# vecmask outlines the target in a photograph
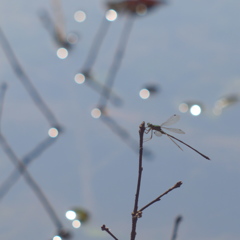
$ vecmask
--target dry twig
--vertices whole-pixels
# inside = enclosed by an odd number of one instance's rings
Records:
[[[145,122],[143,122],[139,127],[140,144],[139,149],[139,160],[138,177],[137,188],[135,196],[135,200],[134,207],[132,214],[132,227],[131,236],[131,240],[134,240],[136,236],[136,231],[137,221],[140,216],[138,214],[138,204],[140,192],[141,181],[143,168],[142,165],[143,147],[143,138],[145,130]]]
[[[148,207],[154,203],[161,200],[161,196],[162,197],[168,193],[176,188],[180,187],[182,184],[182,182],[180,181],[178,182],[172,187],[165,192],[149,203],[140,209],[138,212],[141,212]]]
[[[110,235],[116,240],[118,240],[111,232],[109,229],[110,228],[108,228],[104,225],[103,224],[101,228],[103,232],[104,231],[105,231]]]

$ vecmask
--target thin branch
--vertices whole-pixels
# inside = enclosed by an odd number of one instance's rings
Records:
[[[111,23],[110,21],[106,20],[105,16],[104,16],[101,22],[101,24],[99,28],[95,37],[94,38],[86,59],[83,66],[79,72],[80,73],[82,73],[85,77],[85,83],[94,90],[101,94],[102,94],[103,88],[105,92],[109,92],[108,95],[112,95],[111,96],[110,100],[114,105],[119,106],[121,105],[123,101],[114,91],[104,84],[100,82],[95,79],[94,78],[92,74],[92,70],[95,63],[104,39],[107,34],[109,28]]]
[[[7,84],[6,83],[2,83],[0,86],[0,128],[1,130],[1,125],[2,115],[4,104],[4,99],[7,88]]]
[[[105,88],[107,93],[109,90],[111,97],[109,100],[114,105],[118,107],[122,105],[123,103],[123,99],[115,92],[107,86],[99,81],[97,81],[91,73],[84,71],[80,72],[85,76],[85,83],[94,90],[98,93],[102,94],[102,89]]]
[[[64,47],[68,49],[70,48],[71,44],[67,41],[65,32],[64,31],[59,25],[57,26],[49,14],[45,9],[41,9],[38,14],[41,22],[42,22],[43,26],[47,31],[53,39],[54,42],[60,47]]]
[[[38,92],[32,83],[31,80],[26,73],[22,67],[8,41],[0,26],[0,43],[5,54],[13,70],[29,94],[35,104],[45,117],[51,126],[60,126],[52,111],[51,111]]]
[[[137,233],[136,232],[137,221],[140,216],[138,214],[138,204],[140,192],[141,184],[142,173],[143,169],[142,165],[143,147],[143,138],[145,130],[145,122],[143,122],[139,127],[140,144],[139,149],[139,161],[138,174],[137,191],[136,189],[134,208],[132,214],[132,227],[131,236],[131,240],[134,240],[136,236]]]
[[[118,240],[118,238],[115,238],[117,237],[113,235],[109,229],[110,228],[108,228],[104,225],[103,224],[101,228],[103,232],[104,231],[105,231],[110,235],[116,240]]]
[[[172,187],[165,192],[149,203],[143,207],[142,207],[138,212],[140,215],[144,209],[145,209],[156,202],[161,200],[162,197],[170,192],[176,188],[179,188],[182,184],[182,182],[180,181],[178,182]]]
[[[22,173],[23,175],[26,168],[27,170],[26,166],[35,159],[41,154],[56,141],[57,138],[53,138],[47,137],[44,141],[40,142],[35,148],[23,157],[22,161],[23,167],[15,169],[12,173],[0,186],[0,200],[6,195],[12,186],[16,183]],[[7,88],[7,84],[3,82],[0,86],[0,135],[1,135],[1,120],[4,102],[5,93]],[[1,136],[0,137],[0,142],[1,140],[2,139],[6,139]],[[18,170],[20,169],[21,171]]]
[[[28,164],[29,164],[35,159],[38,157],[49,147],[57,140],[57,138],[53,138],[47,137],[44,141],[40,142],[36,147],[22,158],[22,162],[25,166],[25,168],[21,169],[21,174],[20,174],[18,169],[14,169],[13,171],[8,177],[0,186],[0,201],[6,195],[11,188],[17,181],[24,172]]]
[[[27,170],[26,167],[19,159],[8,143],[4,136],[0,133],[0,144],[5,152],[8,156],[9,158],[18,169],[20,173],[22,173],[26,181],[31,188],[33,190],[45,209],[51,219],[59,231],[63,229],[63,225],[61,221],[58,217],[55,211],[45,195],[37,183],[30,174]]]
[[[127,17],[123,30],[122,30],[118,45],[112,63],[108,72],[107,79],[106,77],[105,84],[106,88],[103,88],[102,91],[99,101],[98,105],[102,108],[105,108],[109,99],[110,99],[111,95],[110,96],[111,91],[106,91],[106,89],[108,88],[111,90],[116,77],[118,71],[121,65],[126,48],[133,25],[135,17],[131,16],[133,15],[128,14]]]
[[[90,50],[88,53],[87,57],[82,68],[82,70],[80,70],[80,72],[85,71],[83,72],[88,72],[90,73],[92,69],[98,55],[100,48],[102,45],[104,39],[107,34],[108,28],[109,30],[110,24],[111,22],[106,20],[105,15],[102,20],[99,28],[96,35],[93,39],[93,41],[91,45]]]

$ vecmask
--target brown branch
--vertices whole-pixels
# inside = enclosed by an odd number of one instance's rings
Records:
[[[143,210],[145,209],[154,203],[161,200],[161,196],[162,197],[167,194],[171,191],[175,189],[176,188],[180,187],[182,184],[182,182],[180,181],[178,182],[172,187],[165,192],[149,203],[143,207],[139,210],[138,211],[138,215],[142,216],[141,215]]]
[[[108,228],[104,225],[103,224],[101,228],[103,232],[104,231],[105,231],[110,235],[116,240],[118,240],[111,232],[109,229],[110,228]]]
[[[132,214],[132,227],[131,236],[131,240],[134,240],[136,236],[136,231],[137,221],[140,216],[139,217],[138,210],[138,204],[140,192],[141,182],[143,168],[142,165],[143,145],[143,137],[145,130],[145,122],[142,122],[142,123],[139,127],[140,144],[139,149],[139,161],[138,174],[137,191],[136,189],[134,208]]]

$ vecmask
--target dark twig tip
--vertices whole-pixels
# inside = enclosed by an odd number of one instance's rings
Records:
[[[177,188],[181,186],[182,185],[182,181],[177,182],[174,186],[174,188]]]
[[[105,225],[102,225],[101,229],[102,231],[106,231],[107,229]]]
[[[177,216],[175,221],[178,225],[182,220],[183,218],[180,214],[179,216]]]
[[[145,122],[143,121],[139,126],[139,130],[140,132],[144,132],[145,130]]]
[[[111,237],[112,235],[112,238],[116,239],[114,240],[119,240],[116,238],[117,237],[113,235],[109,228],[108,228],[103,224],[101,228],[102,231],[106,231]]]

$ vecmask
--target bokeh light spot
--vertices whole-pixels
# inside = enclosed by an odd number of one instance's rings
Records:
[[[148,99],[150,97],[150,93],[148,89],[144,89],[140,90],[139,94],[142,99]]]
[[[67,219],[72,220],[74,220],[76,217],[76,212],[71,210],[70,210],[68,211],[67,211],[65,215]]]
[[[117,18],[117,12],[115,10],[111,9],[107,11],[105,17],[106,15],[106,19],[109,21],[115,21]]]
[[[85,82],[85,76],[81,73],[79,73],[75,75],[74,79],[77,84],[81,84]]]
[[[59,236],[55,236],[54,235],[53,240],[61,240],[63,239]]]
[[[57,50],[57,54],[58,58],[63,59],[67,58],[68,54],[68,50],[65,48],[60,48]]]
[[[84,12],[80,10],[74,13],[74,17],[75,21],[80,22],[82,22],[86,20],[86,16],[85,12]]]
[[[75,220],[72,222],[72,226],[75,228],[80,228],[81,226],[81,222],[79,220]]]
[[[50,128],[48,132],[48,135],[52,138],[54,138],[58,136],[59,132],[57,128]]]
[[[97,118],[96,119],[100,117],[101,115],[102,114],[100,109],[99,108],[95,108],[91,111],[91,115],[93,118]]]
[[[201,114],[201,110],[202,111],[200,106],[198,105],[193,105],[190,109],[190,113],[195,116],[197,116]]]
[[[179,111],[183,113],[186,113],[189,109],[188,104],[184,103],[181,103],[179,106]]]

